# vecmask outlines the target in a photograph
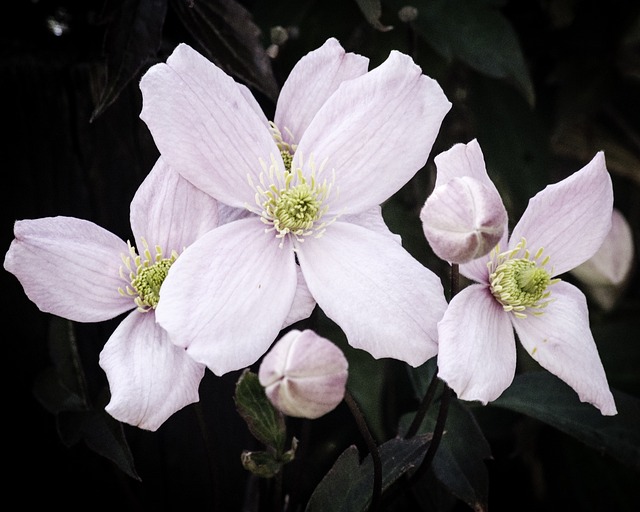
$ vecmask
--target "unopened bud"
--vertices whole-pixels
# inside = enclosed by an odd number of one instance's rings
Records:
[[[348,375],[348,362],[342,351],[329,340],[320,336],[311,330],[291,330],[281,338],[265,356],[259,368],[258,376],[268,398],[277,409],[289,416],[315,419],[335,409],[344,397],[346,383]]]
[[[427,199],[420,215],[425,236],[435,254],[442,259],[451,263],[465,263],[489,253],[501,239],[507,222],[507,214],[501,199],[497,191],[476,179],[464,176],[451,179],[443,185],[437,187]]]

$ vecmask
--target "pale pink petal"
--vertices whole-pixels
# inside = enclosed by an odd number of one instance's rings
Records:
[[[451,263],[465,263],[486,255],[499,243],[507,229],[507,212],[495,187],[487,185],[477,179],[466,176],[455,177],[436,187],[426,201],[420,213],[420,218],[425,236],[435,254],[440,258]]]
[[[316,302],[308,288],[302,272],[299,266],[296,265],[297,284],[295,294],[291,308],[284,322],[283,327],[287,327],[294,323],[308,318],[311,314],[316,305]]]
[[[437,170],[435,187],[443,185],[453,178],[468,177],[476,179],[485,185],[497,191],[493,183],[487,174],[486,167],[483,155],[477,139],[473,139],[467,144],[460,143],[456,144],[449,149],[435,156],[434,160]]]
[[[218,226],[218,202],[210,196],[198,189],[167,165],[162,158],[159,158],[152,170],[139,187],[132,201],[130,214],[132,229],[139,253],[143,245],[142,238],[152,247],[159,245],[167,256],[174,250],[180,252],[208,231]]]
[[[374,70],[358,78],[344,82],[318,112],[302,137],[294,157],[293,168],[301,165],[308,175],[312,158],[318,167],[325,162],[325,176],[335,169],[336,182],[339,192],[332,206],[332,212],[357,213],[382,203],[409,181],[425,164],[444,117],[451,106],[438,83],[423,74],[411,58],[393,50],[388,59]]]
[[[110,401],[105,409],[112,416],[118,420],[146,430],[155,431],[173,414],[187,405],[199,401],[198,388],[206,368],[192,360],[183,349],[172,344],[166,332],[155,323],[154,314],[134,311],[124,319],[106,343],[100,355],[100,365],[107,375],[111,394]]]
[[[501,305],[495,300],[485,285],[470,285],[453,297],[442,320],[438,324],[439,343],[438,364],[438,376],[452,388],[460,399],[471,401],[479,401],[484,404],[498,398],[511,383],[514,377],[516,368],[516,350],[514,333],[508,314],[504,312]]]
[[[185,44],[180,44],[166,62],[152,66],[143,77],[140,85],[143,96],[143,108],[140,116],[147,124],[165,162],[196,186],[219,200],[236,207],[254,203],[254,190],[248,184],[249,174],[257,184],[261,169],[260,158],[269,164],[272,155],[283,169],[279,151],[269,131],[253,106],[247,102],[242,91],[233,79],[197,52]]]
[[[604,154],[600,151],[589,164],[569,177],[555,184],[548,186],[531,199],[524,213],[512,233],[509,244],[511,249],[524,237],[531,253],[535,254],[540,247],[544,249],[543,257],[549,256],[554,275],[558,275],[572,269],[590,258],[599,248],[610,229],[613,204],[612,182],[606,168]]]
[[[343,81],[352,79],[367,73],[369,60],[362,56],[352,53],[346,53],[338,41],[334,38],[329,38],[321,47],[309,53],[300,59],[293,68],[283,86],[279,97],[274,119],[275,124],[281,131],[284,140],[292,145],[298,142],[318,111]]]
[[[594,405],[605,415],[615,415],[617,411],[597,349],[596,345],[590,330],[587,305],[584,295],[570,283],[560,282],[552,285],[551,292],[552,301],[541,316],[528,315],[525,319],[514,318],[513,323],[521,343],[532,357],[542,366],[563,380],[576,391],[580,400]]]
[[[396,243],[401,244],[402,242],[400,235],[393,233],[388,227],[383,217],[381,207],[376,205],[376,206],[357,214],[347,215],[340,216],[340,221],[343,222],[355,224],[366,228],[384,235],[395,241]]]
[[[573,269],[572,273],[587,285],[595,287],[599,286],[620,285],[624,282],[630,273],[634,257],[634,242],[631,228],[628,222],[618,209],[614,208],[612,214],[612,221],[611,228],[600,248],[589,260]]]
[[[440,279],[411,256],[397,243],[389,237],[353,224],[334,222],[323,236],[316,239],[308,239],[298,248],[298,258],[309,289],[324,312],[342,328],[350,345],[367,351],[375,358],[391,357],[418,366],[437,353],[437,324],[446,309],[446,302]]]
[[[255,217],[229,223],[207,233],[183,252],[172,266],[160,292],[160,300],[156,312],[156,319],[169,333],[173,342],[179,346],[186,347],[188,352],[195,360],[204,364],[217,375],[246,367],[263,355],[276,338],[291,308],[296,288],[296,265],[290,242],[286,239],[282,248],[272,232],[266,233],[260,218]]]
[[[128,247],[124,241],[92,222],[70,217],[51,217],[38,219],[17,221],[14,226],[15,237],[5,257],[4,268],[16,276],[22,285],[27,296],[41,311],[79,322],[97,322],[107,320],[135,307],[133,300],[120,295],[118,289],[127,285],[128,281],[120,277],[119,270],[122,263],[121,254],[128,255]]]

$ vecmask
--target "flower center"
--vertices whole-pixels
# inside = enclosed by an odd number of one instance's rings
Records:
[[[162,249],[158,246],[155,247],[155,255],[151,254],[147,242],[143,239],[144,250],[143,254],[144,258],[136,253],[136,249],[128,242],[129,250],[129,255],[121,255],[124,265],[120,267],[120,275],[131,283],[124,288],[117,289],[121,295],[132,297],[140,312],[147,312],[156,308],[160,299],[160,289],[166,277],[171,266],[178,256],[174,250],[169,258],[164,258]]]
[[[502,304],[504,311],[511,312],[518,318],[526,318],[525,309],[535,315],[543,314],[543,309],[551,302],[549,286],[561,280],[559,279],[551,279],[550,273],[544,268],[549,260],[549,256],[540,261],[544,249],[539,249],[532,259],[526,247],[526,241],[523,237],[514,249],[500,254],[498,245],[491,253],[491,259],[488,264],[490,274],[489,278],[491,294]]]

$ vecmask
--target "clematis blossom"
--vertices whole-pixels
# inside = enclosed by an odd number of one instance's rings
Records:
[[[426,76],[410,57],[395,51],[377,68],[368,72],[368,59],[345,51],[335,39],[329,39],[322,47],[306,55],[296,64],[281,90],[273,122],[269,122],[248,90],[190,47],[181,43],[167,60],[150,68],[141,81],[143,108],[141,113],[163,158],[187,180],[224,204],[248,210],[252,215],[211,231],[188,248],[174,265],[163,287],[163,299],[156,312],[158,321],[191,356],[218,375],[250,365],[263,355],[275,340],[294,299],[296,271],[299,267],[311,294],[323,311],[343,329],[350,344],[377,357],[392,357],[416,366],[437,354],[437,323],[447,306],[440,279],[407,253],[382,221],[380,205],[406,183],[425,164],[442,121],[451,106],[437,82]]]
[[[605,415],[614,415],[617,411],[590,328],[586,298],[580,289],[556,277],[585,262],[598,250],[610,229],[613,198],[611,179],[607,171],[603,153],[599,152],[584,168],[558,183],[548,186],[531,199],[525,211],[509,237],[505,235],[490,254],[460,266],[460,272],[475,282],[455,295],[438,326],[439,339],[438,374],[463,400],[477,400],[484,404],[497,398],[512,383],[516,368],[516,349],[514,331],[523,347],[540,365],[563,380],[576,391],[580,400],[594,405]]]
[[[153,432],[175,412],[198,400],[198,389],[206,367],[190,358],[185,350],[170,342],[168,333],[156,323],[155,314],[162,282],[181,251],[206,232],[244,213],[224,207],[182,178],[160,159],[136,192],[131,204],[130,215],[135,247],[94,223],[81,219],[63,216],[17,221],[14,228],[15,237],[5,257],[4,268],[16,276],[22,285],[27,296],[43,311],[77,322],[101,322],[129,312],[111,335],[100,353],[100,364],[108,379],[111,395],[106,411],[116,419]],[[315,304],[301,283],[299,290],[298,310],[292,313],[292,322],[308,315]]]

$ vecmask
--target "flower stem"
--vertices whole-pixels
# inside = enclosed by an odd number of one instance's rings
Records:
[[[348,390],[346,389],[344,399],[351,412],[362,435],[366,443],[372,458],[373,466],[373,487],[371,504],[367,512],[375,512],[379,510],[380,506],[382,490],[382,466],[380,457],[376,443],[367,425],[364,417],[357,403]]]
[[[414,436],[415,436],[427,413],[429,407],[437,389],[439,380],[437,377],[437,370],[433,376],[425,394],[418,410],[417,410],[413,420],[404,437],[405,439],[409,439]]]

